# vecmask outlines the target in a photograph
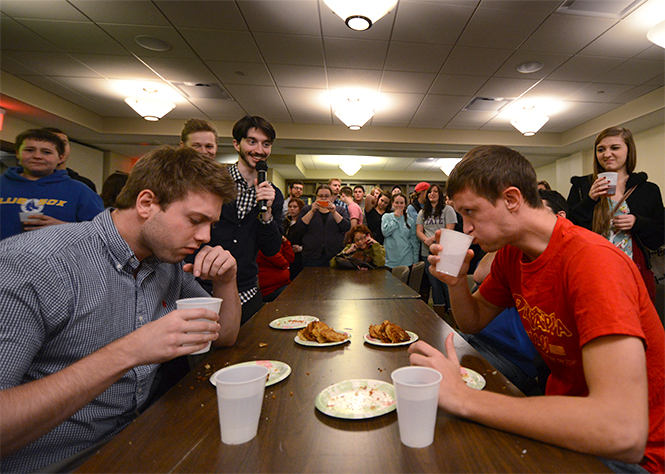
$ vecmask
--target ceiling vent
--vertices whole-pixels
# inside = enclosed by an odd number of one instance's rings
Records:
[[[218,84],[194,83],[187,82],[185,83],[176,84],[178,88],[182,90],[189,98],[200,99],[212,99],[232,101],[234,99]]]
[[[620,19],[627,15],[647,0],[565,0],[556,11],[558,13],[569,14],[581,16]]]
[[[502,108],[514,99],[497,98],[479,97],[475,97],[462,109],[465,111],[497,112]]]

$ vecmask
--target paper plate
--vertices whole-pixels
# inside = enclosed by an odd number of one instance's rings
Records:
[[[289,316],[276,319],[270,322],[269,324],[270,328],[287,330],[294,329],[300,329],[305,327],[311,322],[320,320],[317,317],[304,315],[299,315],[297,316]]]
[[[395,343],[386,343],[378,339],[372,338],[369,334],[365,334],[364,339],[368,344],[379,346],[384,346],[388,347],[401,346],[408,345],[418,340],[418,335],[410,331],[406,331],[410,338],[409,340],[403,342]]]
[[[461,367],[461,373],[463,379],[469,387],[479,390],[481,390],[485,387],[486,383],[484,377],[475,371],[469,368]]]
[[[319,393],[315,401],[316,408],[323,413],[332,417],[347,419],[365,419],[383,415],[396,409],[396,397],[393,385],[383,381],[358,379],[344,381],[330,386]]]
[[[344,344],[350,341],[351,335],[346,332],[340,331],[341,333],[346,335],[348,339],[341,341],[325,343],[319,343],[314,341],[304,340],[297,335],[294,339],[296,343],[304,346],[317,347],[324,347],[333,346],[337,345]]]
[[[271,386],[283,380],[289,376],[291,372],[291,367],[285,363],[273,360],[260,360],[256,361],[250,361],[237,364],[233,366],[254,365],[259,365],[264,366],[269,369],[269,374],[266,382],[266,386]],[[209,378],[211,385],[216,385],[214,378],[219,371],[217,371]]]

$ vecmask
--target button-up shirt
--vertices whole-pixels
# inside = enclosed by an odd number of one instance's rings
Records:
[[[207,295],[191,275],[182,271],[182,264],[163,263],[153,256],[139,262],[127,243],[119,234],[108,209],[89,222],[54,226],[3,240],[0,244],[0,360],[0,389],[7,389],[39,379],[59,371],[101,348],[176,309],[176,299]],[[70,456],[96,443],[110,438],[133,420],[136,412],[147,400],[158,363],[131,368],[123,377],[66,421],[22,450],[1,460],[3,472],[32,471]]]

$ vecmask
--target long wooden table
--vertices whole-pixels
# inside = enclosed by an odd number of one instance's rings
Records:
[[[299,300],[312,299],[317,301],[324,300],[361,300],[404,298],[416,299],[420,297],[419,293],[408,286],[385,269],[367,270],[348,270],[325,268],[304,268],[295,280],[289,284],[280,296],[280,301],[291,300]]]
[[[409,364],[406,347],[376,347],[362,341],[369,325],[388,319],[417,334],[422,340],[443,349],[445,337],[452,329],[419,299],[402,298],[380,299],[340,299],[286,298],[284,292],[276,301],[267,305],[242,327],[238,341],[233,348],[214,350],[201,364],[129,426],[80,467],[78,472],[234,472],[324,472],[328,473],[369,472],[610,472],[595,458],[493,429],[438,411],[434,445],[421,449],[408,448],[400,443],[396,412],[363,420],[349,420],[333,418],[319,412],[314,403],[317,394],[330,385],[349,379],[374,379],[389,382],[391,371]],[[239,362],[262,359],[282,361],[290,365],[293,371],[288,378],[266,389],[257,437],[244,445],[230,446],[221,443],[215,390],[208,377],[218,369]],[[324,348],[304,347],[293,342],[297,331],[271,329],[269,323],[280,316],[300,314],[313,315],[337,329],[351,333],[350,343]],[[524,396],[458,335],[455,340],[462,365],[478,371],[488,381],[485,389],[514,396]]]

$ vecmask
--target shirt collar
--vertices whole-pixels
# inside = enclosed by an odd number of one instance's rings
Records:
[[[128,244],[119,233],[111,217],[112,208],[109,208],[95,217],[92,221],[96,228],[101,239],[106,245],[113,263],[117,270],[121,270],[128,266],[128,271],[134,271],[139,267],[140,263]],[[157,260],[151,256],[146,261]]]

